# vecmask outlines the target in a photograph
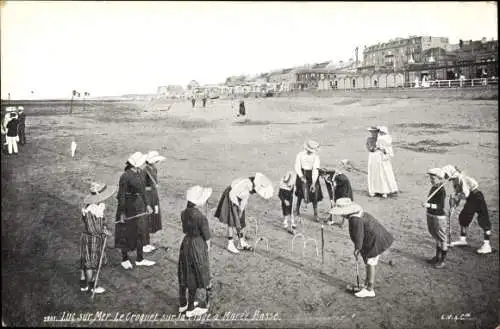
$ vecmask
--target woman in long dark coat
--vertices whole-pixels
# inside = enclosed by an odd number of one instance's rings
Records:
[[[143,251],[147,253],[157,249],[150,242],[150,234],[156,233],[162,229],[161,213],[158,189],[159,186],[158,181],[157,169],[155,164],[165,159],[165,157],[159,155],[158,151],[150,151],[147,155],[146,163],[144,165],[143,171],[145,175],[146,185],[145,189],[147,202],[153,207],[153,213],[149,215],[148,224],[148,234],[145,235],[145,244],[143,247]]]
[[[379,256],[391,246],[394,240],[393,236],[371,215],[363,210],[361,206],[355,203],[350,198],[342,198],[337,201],[335,206],[330,210],[330,214],[342,216],[349,219],[349,231],[350,237],[355,246],[354,255],[357,260],[360,253],[366,265],[366,273],[365,286],[354,295],[361,298],[368,297],[375,297],[374,286],[376,265],[378,264]]]
[[[148,214],[152,213],[153,211],[146,198],[145,191],[145,182],[144,173],[141,172],[140,166],[145,162],[146,156],[139,152],[135,152],[128,160],[124,172],[120,178],[117,196],[118,202],[116,217],[117,222],[115,228],[115,247],[122,249],[122,261],[121,265],[126,269],[131,269],[132,265],[128,257],[128,252],[136,250],[137,254],[136,266],[151,266],[156,263],[143,258],[143,246],[145,242],[148,231]],[[137,216],[141,214],[145,215]]]
[[[197,289],[207,289],[210,284],[210,277],[208,253],[210,249],[210,231],[207,219],[197,207],[204,205],[212,192],[212,188],[204,188],[200,186],[195,186],[188,189],[186,198],[188,202],[185,210],[181,214],[182,229],[185,235],[182,241],[179,253],[178,270],[180,314],[186,311],[186,316],[189,317],[202,315],[208,311],[208,293],[205,292],[206,300],[197,307],[195,302],[195,298]],[[186,291],[189,295],[186,299]]]

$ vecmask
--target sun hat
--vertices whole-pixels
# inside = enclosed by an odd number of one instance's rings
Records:
[[[149,164],[154,164],[158,162],[162,161],[166,159],[164,156],[160,156],[158,152],[156,151],[149,151],[147,155],[146,162],[151,163]]]
[[[19,106],[18,109],[19,112],[23,112],[24,111],[24,107],[23,106]]]
[[[256,173],[254,178],[255,190],[259,195],[265,199],[268,199],[272,197],[274,192],[273,187],[271,180],[261,173]]]
[[[312,140],[308,140],[304,145],[304,148],[306,151],[315,152],[319,149],[319,143],[316,143],[318,142]]]
[[[143,165],[145,163],[147,156],[148,155],[143,154],[140,152],[136,152],[130,156],[127,161],[129,163],[133,166],[135,167],[139,167]]]
[[[186,197],[187,201],[191,202],[196,205],[199,206],[204,204],[208,199],[212,193],[212,188],[199,186],[199,184],[188,189],[186,193]]]
[[[336,202],[335,206],[330,209],[329,213],[335,215],[348,215],[360,212],[364,209],[358,204],[354,202],[349,198],[339,198]]]
[[[378,131],[379,129],[379,128],[375,126],[372,126],[367,129],[369,131]]]
[[[440,168],[431,168],[433,169],[429,169],[427,173],[430,175],[436,176],[442,179],[446,176],[445,175],[444,171]]]
[[[381,132],[386,133],[384,134],[389,134],[389,131],[387,127],[385,126],[378,126],[378,130]]]
[[[85,204],[97,204],[107,199],[113,195],[116,191],[116,187],[107,186],[106,184],[98,182],[92,182],[90,186],[89,192],[90,192],[83,200]]]
[[[460,171],[453,165],[447,165],[442,168],[442,169],[444,176],[444,178],[450,179],[457,178],[460,173]]]

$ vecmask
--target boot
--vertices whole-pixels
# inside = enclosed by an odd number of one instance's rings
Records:
[[[288,215],[284,217],[283,226],[286,230],[288,227],[288,220],[289,216]]]
[[[444,268],[446,263],[445,264],[446,255],[447,251],[441,250],[440,251],[440,255],[438,261],[434,266],[434,267],[439,269]]]
[[[234,240],[229,238],[228,243],[227,249],[231,252],[237,254],[239,253],[239,250],[235,247],[234,242]]]
[[[364,288],[355,294],[356,297],[362,298],[371,297],[375,297],[374,287],[375,275],[375,266],[369,265],[367,265],[366,268],[367,273],[366,274],[367,280],[366,284],[366,288]]]
[[[436,247],[436,255],[432,258],[427,260],[427,264],[428,263],[432,265],[436,264],[438,262],[440,253],[440,248],[438,247]]]
[[[243,236],[239,238],[240,248],[242,250],[249,251],[253,251],[253,248],[247,243],[245,238]]]
[[[317,222],[319,222],[319,220],[317,212],[317,206],[314,206],[313,210],[314,212],[314,220]]]
[[[476,252],[479,254],[488,254],[492,252],[492,248],[491,247],[490,242],[489,240],[485,240],[483,244]]]
[[[86,279],[80,279],[80,290],[81,292],[85,292],[89,290],[89,287]]]
[[[467,246],[466,236],[462,235],[458,241],[451,242],[450,246],[452,247],[457,246]]]

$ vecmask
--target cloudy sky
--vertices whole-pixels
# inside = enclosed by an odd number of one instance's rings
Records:
[[[354,47],[359,46],[361,59],[363,46],[411,35],[449,36],[450,43],[458,43],[459,38],[476,40],[484,37],[497,39],[497,9],[495,2],[409,2],[405,3],[317,2],[105,2],[3,1],[1,11],[1,98],[6,99],[9,92],[14,99],[30,97],[31,90],[36,98],[67,97],[73,89],[89,92],[93,95],[119,95],[127,93],[155,93],[158,85],[175,84],[186,85],[192,78],[202,83],[221,83],[230,75],[259,73],[271,70],[330,60],[347,60],[354,57]]]

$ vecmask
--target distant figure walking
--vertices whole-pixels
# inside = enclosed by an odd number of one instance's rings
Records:
[[[246,112],[244,100],[240,100],[239,103],[239,116],[245,116],[246,114]]]
[[[202,99],[202,105],[204,109],[206,106],[207,101],[207,97],[205,94]]]
[[[191,99],[192,107],[193,108],[194,108],[196,103],[196,100],[194,96],[193,95]]]

